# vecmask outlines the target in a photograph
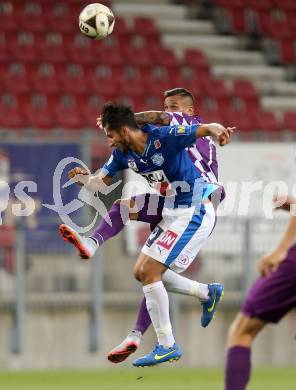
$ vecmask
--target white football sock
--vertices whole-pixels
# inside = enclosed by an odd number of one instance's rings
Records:
[[[169,300],[167,292],[164,286],[162,280],[157,282],[153,283],[143,286],[143,290],[145,295],[147,309],[151,318],[153,325],[157,335],[158,342],[166,348],[172,347],[175,342],[172,330],[169,313]]]
[[[200,301],[205,301],[209,298],[208,294],[209,292],[207,284],[200,283],[198,282],[182,276],[173,271],[169,269],[162,274],[162,279],[166,289],[170,292],[178,293],[178,294],[194,296],[200,299]]]

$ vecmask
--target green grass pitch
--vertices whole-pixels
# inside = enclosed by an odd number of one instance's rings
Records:
[[[190,390],[194,389],[217,390],[223,390],[223,370],[194,368],[187,369],[183,368],[175,368],[174,366],[166,368],[125,369],[117,368],[106,370],[95,370],[39,371],[15,372],[0,372],[0,379],[1,389],[10,390],[114,390],[118,389],[123,390]],[[254,370],[252,380],[247,390],[295,390],[296,378],[296,368],[262,368]]]

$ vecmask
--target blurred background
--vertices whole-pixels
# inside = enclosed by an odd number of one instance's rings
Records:
[[[257,274],[255,266],[258,257],[276,245],[289,217],[280,211],[273,219],[267,219],[262,210],[270,199],[262,201],[265,186],[273,180],[284,182],[291,194],[295,182],[296,88],[296,0],[117,0],[105,2],[114,12],[116,20],[113,34],[102,42],[89,40],[78,31],[78,15],[87,2],[79,0],[50,1],[0,0],[0,194],[0,369],[51,368],[94,368],[111,366],[106,357],[107,352],[120,342],[133,327],[139,302],[142,297],[141,286],[132,278],[132,268],[138,253],[149,232],[147,226],[134,223],[102,247],[94,261],[84,262],[59,238],[58,225],[62,222],[56,212],[41,205],[55,203],[54,190],[66,181],[66,169],[59,183],[52,179],[57,165],[65,157],[80,158],[94,171],[102,165],[110,153],[104,138],[95,126],[103,101],[115,99],[131,104],[135,111],[163,108],[163,91],[177,87],[188,88],[196,98],[196,110],[205,122],[221,122],[238,128],[232,144],[219,152],[220,178],[230,195],[223,206],[215,232],[186,275],[202,282],[220,281],[226,285],[225,300],[212,326],[206,331],[199,326],[200,308],[196,301],[188,297],[171,296],[172,317],[177,339],[181,343],[184,355],[179,365],[209,367],[223,367],[227,330],[248,288]],[[293,366],[296,360],[292,313],[277,326],[269,326],[256,341],[253,362],[260,365]],[[20,204],[16,189],[19,181],[34,181],[38,187],[27,190],[33,210],[27,217],[15,217],[15,208]],[[87,226],[95,216],[94,208],[84,203],[71,217],[82,226]],[[60,191],[64,205],[79,197],[78,188],[71,186]],[[156,339],[151,329],[145,337],[138,355],[150,350]],[[263,183],[247,200],[243,181]],[[121,194],[121,186],[104,200],[109,207]],[[130,360],[122,365],[130,366]]]

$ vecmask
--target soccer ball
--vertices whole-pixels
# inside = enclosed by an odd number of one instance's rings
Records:
[[[90,38],[98,40],[103,39],[112,33],[114,26],[115,22],[115,18],[113,12],[106,6],[98,3],[94,3],[86,6],[81,12],[79,16],[79,27],[82,33]]]

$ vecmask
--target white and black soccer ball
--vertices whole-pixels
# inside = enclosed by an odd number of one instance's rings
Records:
[[[79,27],[82,33],[90,38],[99,40],[105,38],[112,33],[114,26],[115,22],[115,18],[113,13],[110,8],[104,5],[98,3],[94,3],[86,6],[81,12],[79,16]]]

